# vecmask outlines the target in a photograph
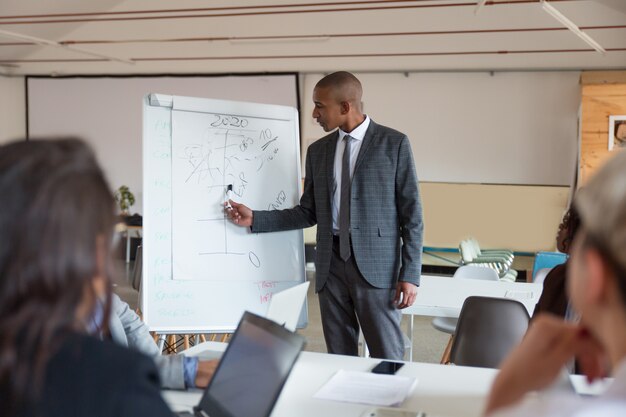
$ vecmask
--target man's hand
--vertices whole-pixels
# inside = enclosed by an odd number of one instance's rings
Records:
[[[410,306],[414,303],[417,292],[417,286],[411,283],[400,281],[397,284],[395,296],[393,301],[399,309],[403,309]],[[400,298],[402,300],[400,303]]]
[[[252,226],[253,220],[253,211],[245,205],[237,203],[231,200],[227,201],[229,202],[224,203],[225,211],[230,219],[232,221],[236,224],[243,227],[248,227]]]
[[[582,326],[564,321],[560,318],[546,314],[537,316],[520,344],[505,360],[501,366],[500,371],[492,387],[485,414],[492,412],[497,409],[511,405],[518,401],[528,392],[545,388],[553,382],[564,365],[574,357],[578,358],[583,371],[591,381],[604,375],[604,352],[600,345]]]
[[[196,387],[201,387],[203,388],[207,386],[211,379],[219,363],[218,359],[207,361],[198,361],[198,367],[195,382]]]

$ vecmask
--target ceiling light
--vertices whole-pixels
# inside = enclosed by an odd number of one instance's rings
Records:
[[[602,54],[606,54],[606,50],[599,44],[588,35],[584,32],[574,23],[566,17],[550,4],[546,1],[542,0],[541,3],[543,9],[554,18],[566,27],[594,49]]]
[[[483,6],[485,5],[487,0],[478,0],[477,3],[477,5],[474,11],[474,14],[478,14],[478,13]]]

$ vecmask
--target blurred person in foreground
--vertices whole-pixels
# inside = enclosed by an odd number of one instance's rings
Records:
[[[597,173],[585,188],[578,191],[574,204],[581,218],[581,227],[573,243],[567,281],[568,296],[581,321],[575,324],[549,314],[537,316],[522,342],[503,363],[489,395],[485,415],[501,417],[524,416],[595,416],[626,416],[626,152],[620,152]],[[582,371],[590,381],[605,376],[608,368],[612,369],[614,380],[606,392],[596,398],[585,398],[572,393],[544,389],[551,386],[564,367],[572,358],[576,358]],[[539,391],[537,396],[525,396],[531,391]]]
[[[45,417],[50,416],[81,416],[152,417],[171,416],[171,412],[161,397],[158,374],[153,361],[148,357],[87,334],[89,326],[94,321],[100,300],[104,300],[104,313],[99,317],[107,317],[111,307],[111,254],[114,229],[114,201],[103,174],[91,150],[81,141],[74,139],[21,141],[0,146],[0,280],[0,403],[3,416]],[[100,333],[108,334],[105,320],[95,323]]]

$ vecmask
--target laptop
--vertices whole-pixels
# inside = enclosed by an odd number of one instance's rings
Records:
[[[291,331],[295,331],[300,317],[303,306],[305,302],[309,285],[308,281],[272,295],[266,315],[267,318],[276,322],[282,325],[287,329]]]
[[[180,416],[211,417],[269,417],[286,381],[305,343],[303,337],[287,330],[277,323],[249,312],[245,312],[215,372],[198,405],[193,408],[193,413],[185,412],[176,414]]]

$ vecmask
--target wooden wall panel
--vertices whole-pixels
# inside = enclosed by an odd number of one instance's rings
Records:
[[[582,89],[582,132],[581,143],[580,176],[579,185],[584,185],[588,180],[611,155],[608,149],[608,124],[610,115],[626,115],[626,83],[612,83],[604,81],[602,77],[598,77],[593,80],[603,84],[583,84]],[[626,74],[625,71],[618,74]],[[592,78],[587,76],[587,80]]]

